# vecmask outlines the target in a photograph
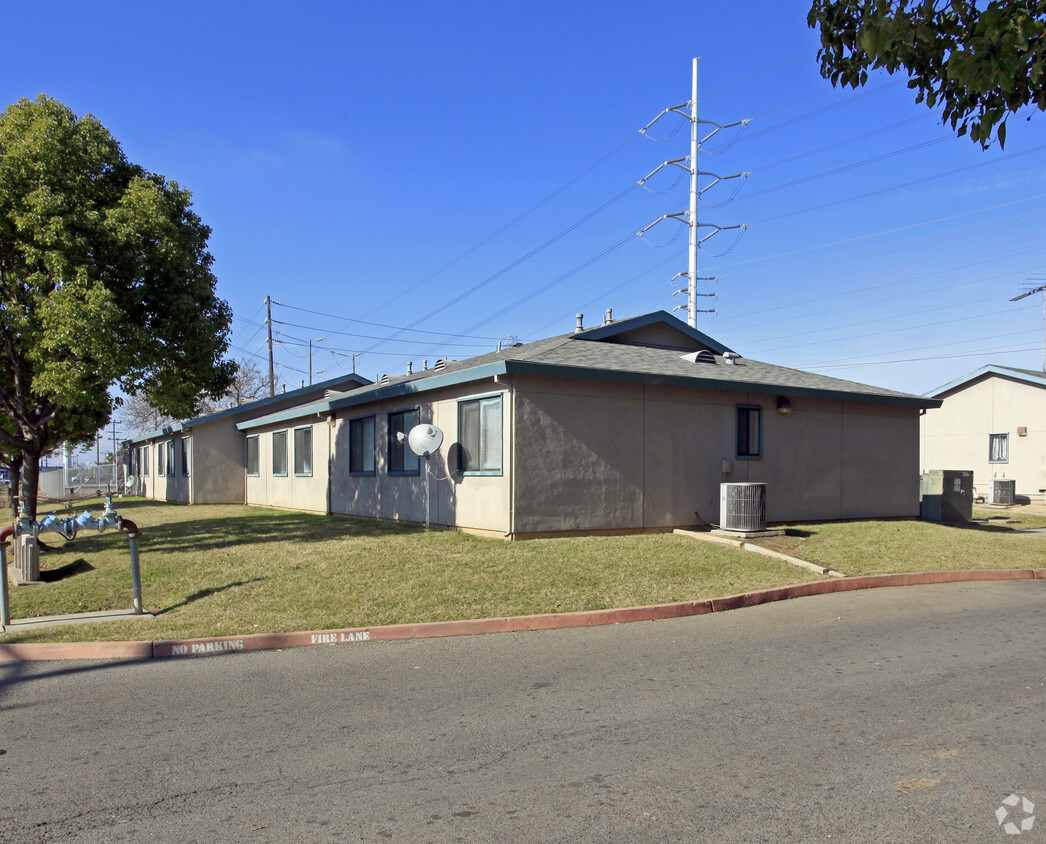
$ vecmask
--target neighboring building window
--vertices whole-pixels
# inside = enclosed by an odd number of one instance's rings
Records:
[[[738,406],[737,411],[737,426],[736,445],[738,458],[761,458],[761,408],[756,406]]]
[[[458,402],[458,437],[460,442],[458,465],[459,472],[501,474],[502,468],[502,396]]]
[[[349,468],[350,474],[366,474],[373,475],[375,471],[375,416],[349,420]]]
[[[989,434],[989,461],[992,463],[1008,463],[1008,434]]]
[[[286,476],[288,467],[287,462],[287,431],[281,431],[273,432],[272,437],[272,474],[275,476]]]
[[[296,476],[312,476],[312,426],[294,429],[294,471]]]
[[[143,446],[141,449],[141,467],[143,475],[148,476],[149,474],[149,450],[148,446]]]
[[[181,439],[182,448],[181,457],[181,472],[182,476],[189,477],[190,451],[190,437],[185,437]]]
[[[166,469],[165,474],[170,477],[175,475],[174,467],[175,447],[175,440],[170,440],[167,445],[166,464]]]
[[[414,426],[418,425],[420,417],[419,410],[415,409],[396,412],[388,414],[388,472],[395,474],[418,474],[420,470],[420,458],[410,450],[406,440],[406,436]],[[404,433],[404,438],[401,443],[397,437],[398,433]]]
[[[246,470],[248,475],[257,477],[260,473],[259,446],[259,437],[256,435],[246,437]]]
[[[165,458],[166,444],[162,442],[156,444],[157,456],[156,463],[158,476],[162,476],[165,471]]]

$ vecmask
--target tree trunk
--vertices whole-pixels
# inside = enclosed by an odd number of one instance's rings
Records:
[[[12,522],[17,519],[20,484],[22,472],[23,458],[21,453],[10,457],[8,464],[10,475],[9,499]]]
[[[39,482],[39,467],[40,453],[33,454],[27,451],[22,451],[22,459],[20,493],[20,503],[24,501],[24,507],[27,517],[32,520],[36,520]]]

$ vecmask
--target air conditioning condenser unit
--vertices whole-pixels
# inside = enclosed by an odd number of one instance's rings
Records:
[[[720,530],[744,532],[760,532],[766,530],[766,483],[721,483]]]

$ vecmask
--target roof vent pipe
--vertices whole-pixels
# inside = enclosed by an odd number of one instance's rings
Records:
[[[583,314],[579,313],[576,316],[576,324],[575,333],[579,333],[583,331]]]
[[[423,363],[423,370],[428,370],[428,360],[424,358]]]
[[[412,361],[407,363],[407,375],[411,375],[413,371],[412,367],[413,367]]]
[[[603,324],[608,325],[614,322],[612,315],[612,309],[608,308],[606,311],[605,319]]]
[[[741,357],[738,353],[728,351],[723,354],[724,363],[728,365],[734,365],[736,360]]]

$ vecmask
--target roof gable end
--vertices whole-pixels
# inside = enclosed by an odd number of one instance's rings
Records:
[[[1025,370],[993,364],[988,364],[975,371],[946,384],[925,394],[931,397],[939,397],[967,386],[977,381],[988,377],[997,376],[1039,387],[1046,388],[1046,373],[1040,373],[1030,370]]]
[[[608,323],[575,333],[573,339],[613,343],[674,350],[682,352],[694,352],[705,349],[719,355],[732,350],[707,335],[688,325],[663,310],[653,313]]]

